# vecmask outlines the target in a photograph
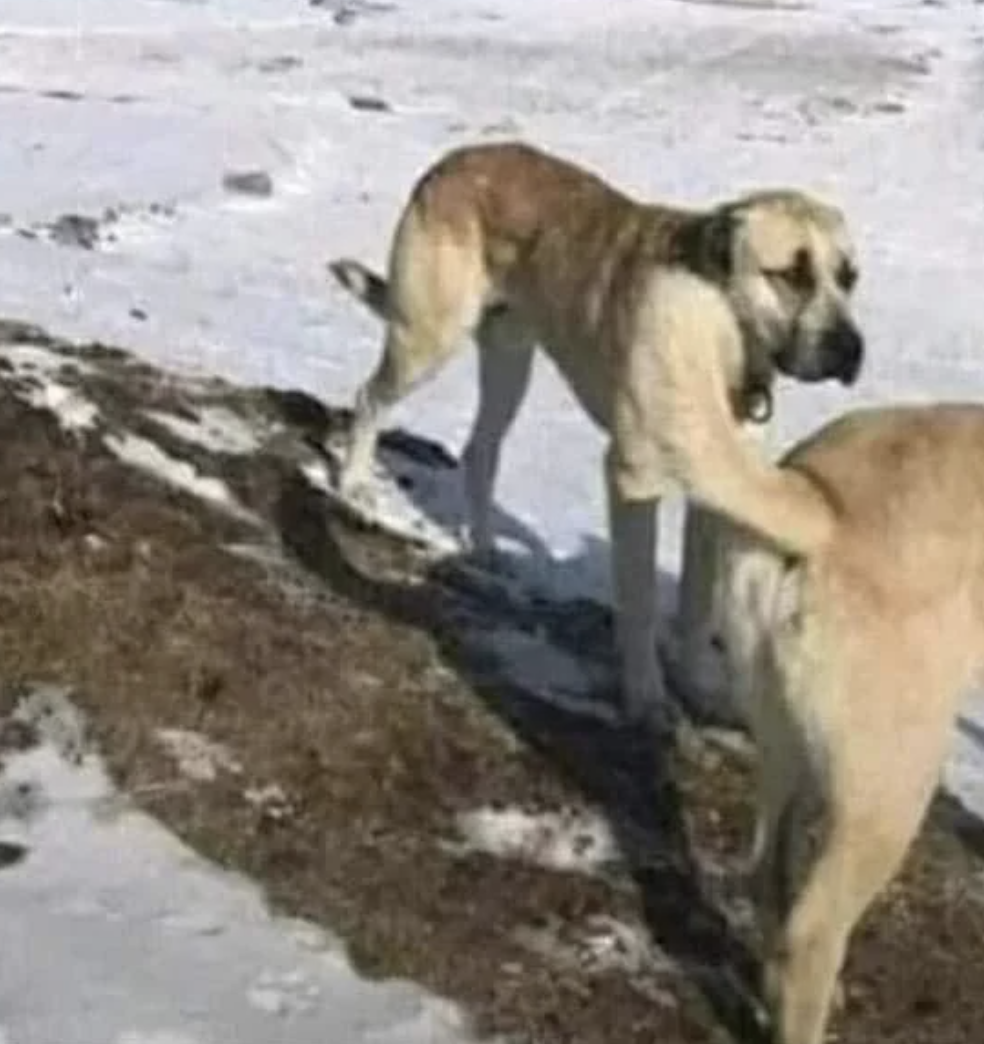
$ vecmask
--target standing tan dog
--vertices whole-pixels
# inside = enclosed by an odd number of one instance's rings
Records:
[[[479,345],[480,395],[478,414],[463,454],[472,546],[481,556],[492,553],[491,505],[501,445],[527,389],[535,345],[546,349],[588,414],[611,436],[605,462],[623,698],[632,716],[669,713],[657,651],[655,583],[656,506],[674,484],[706,490],[709,507],[756,500],[768,519],[772,470],[740,436],[740,420],[768,404],[775,370],[810,382],[834,377],[851,384],[862,365],[862,341],[848,309],[856,274],[853,250],[840,211],[793,191],[762,192],[703,212],[640,204],[579,167],[522,144],[491,144],[452,151],[427,171],[417,183],[399,221],[390,252],[388,281],[350,259],[332,262],[333,274],[388,323],[380,365],[358,394],[349,452],[341,479],[343,492],[355,496],[368,485],[381,413],[435,373],[471,332]],[[683,590],[695,592],[692,619],[704,613],[707,577],[684,577]]]
[[[821,1044],[834,989],[853,927],[899,867],[930,803],[961,697],[984,666],[984,407],[945,405],[861,410],[844,416],[792,450],[775,479],[788,485],[784,513],[773,517],[770,532],[801,553],[792,559],[750,532],[722,525],[720,624],[724,645],[756,738],[759,757],[758,899],[766,949],[766,997],[773,1015],[777,1044]]]

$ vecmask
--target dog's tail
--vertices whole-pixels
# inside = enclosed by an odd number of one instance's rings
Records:
[[[367,307],[378,318],[385,320],[388,315],[388,284],[383,277],[359,261],[347,258],[334,259],[326,265],[329,271],[339,284],[349,291]]]

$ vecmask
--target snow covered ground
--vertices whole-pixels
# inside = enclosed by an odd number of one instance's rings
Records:
[[[860,312],[870,340],[869,368],[856,390],[788,387],[778,407],[777,444],[849,405],[887,399],[984,398],[984,210],[980,198],[984,161],[984,6],[962,0],[324,0],[1,0],[0,22],[0,315],[32,319],[60,334],[115,341],[169,366],[306,390],[345,402],[376,359],[379,327],[325,277],[324,261],[343,253],[381,262],[395,216],[415,176],[441,150],[470,140],[522,136],[587,163],[638,194],[698,203],[764,184],[788,182],[831,195],[847,209],[863,258]],[[18,1025],[7,1012],[29,1010],[28,965],[2,969],[0,992],[8,1044],[79,1044],[274,1039],[237,1022],[182,1037],[164,1008],[139,1022],[136,1007],[150,984],[138,982],[140,935],[93,914],[76,859],[53,855],[3,874],[0,899],[3,924],[65,982],[64,1015]],[[607,584],[599,461],[600,441],[548,365],[540,364],[533,392],[507,448],[500,493],[504,513],[542,538],[551,555],[534,563],[541,579],[568,591],[597,591]],[[247,920],[221,942],[191,932],[156,956],[167,989],[209,1009],[240,986],[233,948],[277,951],[275,928]],[[216,887],[175,855],[146,879],[117,826],[87,835],[76,821],[72,835],[91,857],[109,860],[122,914],[146,924],[170,874],[184,891],[175,901],[185,910],[196,890]],[[392,418],[457,449],[474,407],[473,358],[467,352]],[[971,703],[947,773],[954,789],[984,814],[984,755]],[[117,953],[128,977],[98,987],[76,976]],[[84,1022],[85,1005],[120,1005],[130,1024]],[[230,190],[225,177],[260,171],[270,176],[251,193]],[[679,546],[668,524],[662,565],[673,571]],[[320,1024],[318,1040],[349,1041],[355,1031]],[[90,911],[58,910],[74,888]]]
[[[136,812],[113,789],[96,754],[87,751],[79,720],[62,691],[38,690],[19,706],[20,717],[42,725],[39,745],[9,758],[0,783],[0,834],[7,843],[23,843],[30,851],[25,862],[3,869],[0,890],[6,957],[0,969],[0,1040],[5,1044],[267,1044],[276,1039],[296,1044],[449,1044],[463,1039],[461,1019],[455,1008],[408,983],[374,984],[357,978],[339,944],[311,924],[272,919],[253,885],[210,867],[146,815]]]
[[[414,178],[441,150],[471,140],[520,135],[588,163],[637,194],[700,203],[764,183],[789,182],[829,194],[846,207],[860,244],[864,268],[860,309],[871,340],[870,367],[857,390],[791,388],[780,406],[778,434],[783,441],[850,403],[896,396],[968,395],[984,390],[978,335],[984,212],[978,202],[983,123],[977,96],[984,74],[980,6],[969,1],[941,6],[898,0],[825,3],[539,0],[307,3],[302,0],[78,0],[5,0],[0,9],[1,211],[11,218],[0,239],[0,304],[7,313],[34,317],[57,332],[114,339],[161,361],[278,385],[293,384],[344,402],[375,361],[379,325],[325,276],[324,261],[343,252],[382,261],[394,219]],[[552,580],[569,588],[605,585],[598,437],[545,362],[507,452],[500,494],[504,508],[546,540],[555,555]],[[474,409],[473,358],[468,354],[396,412],[394,420],[459,447]],[[30,230],[70,213],[96,218],[113,209],[96,250],[71,249]],[[267,171],[273,184],[269,197],[230,193],[222,187],[226,172]],[[678,548],[667,539],[664,562],[672,567]]]

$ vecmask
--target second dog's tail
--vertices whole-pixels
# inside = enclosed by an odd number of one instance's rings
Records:
[[[327,268],[338,283],[349,291],[379,318],[385,320],[388,314],[388,284],[382,276],[357,260],[342,257],[328,263]]]

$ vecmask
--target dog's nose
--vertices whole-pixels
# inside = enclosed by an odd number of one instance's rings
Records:
[[[829,348],[837,375],[845,386],[850,386],[855,382],[861,370],[864,356],[864,340],[858,329],[851,322],[843,322],[834,330],[830,339]]]

